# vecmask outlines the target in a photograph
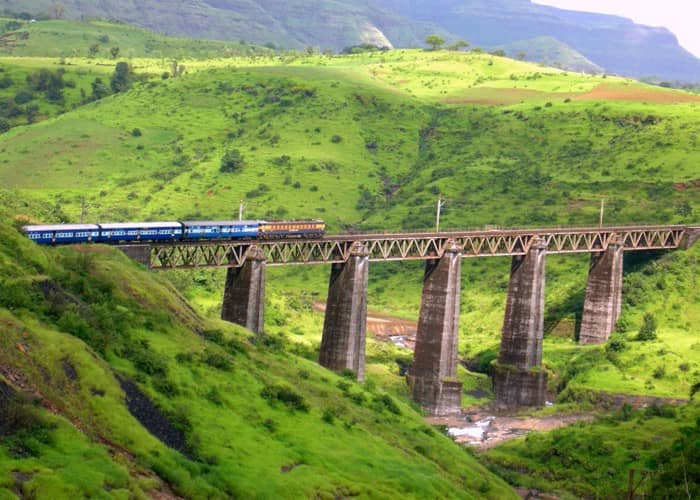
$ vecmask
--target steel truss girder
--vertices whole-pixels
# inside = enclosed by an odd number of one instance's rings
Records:
[[[547,245],[548,253],[556,254],[598,252],[604,251],[612,241],[619,241],[626,251],[655,250],[672,250],[680,247],[687,228],[680,226],[655,226],[651,227],[617,227],[611,228],[472,231],[443,233],[340,235],[320,239],[221,241],[185,243],[150,243],[150,268],[156,269],[219,267],[241,267],[245,261],[248,249],[254,245],[263,250],[268,265],[340,263],[347,260],[353,243],[360,242],[366,246],[371,261],[426,260],[440,258],[448,244],[454,242],[462,249],[462,257],[512,256],[526,254],[536,239],[543,238]]]

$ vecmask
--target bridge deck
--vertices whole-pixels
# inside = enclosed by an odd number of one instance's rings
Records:
[[[150,250],[150,267],[154,269],[215,267],[239,267],[244,263],[246,253],[253,244],[264,250],[268,265],[314,264],[345,262],[350,253],[351,246],[357,243],[365,245],[371,261],[424,260],[440,258],[449,241],[455,241],[462,249],[462,257],[512,256],[525,254],[537,238],[542,238],[546,241],[548,252],[553,254],[599,252],[607,249],[609,243],[616,239],[623,243],[625,251],[658,250],[672,250],[692,244],[697,236],[697,226],[630,226],[591,228],[564,228],[460,231],[428,233],[362,234],[328,235],[321,239],[221,241],[195,242],[144,243]]]

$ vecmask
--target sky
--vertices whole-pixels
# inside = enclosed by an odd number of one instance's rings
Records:
[[[700,0],[533,0],[533,3],[555,6],[564,9],[620,15],[632,19],[637,23],[653,26],[663,26],[672,31],[678,38],[681,45],[696,56],[700,57]]]

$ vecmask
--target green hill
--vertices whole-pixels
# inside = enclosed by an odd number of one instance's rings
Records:
[[[414,409],[371,384],[358,385],[293,354],[292,346],[276,335],[249,340],[249,333],[231,325],[201,319],[162,276],[147,272],[116,251],[106,248],[45,250],[37,247],[3,223],[0,227],[0,267],[3,273],[0,297],[0,496],[13,499],[14,494],[44,498],[92,497],[117,498],[175,494],[189,498],[353,496],[423,498],[427,497],[502,498],[513,496],[508,487],[447,438],[426,425]]]
[[[240,56],[269,53],[269,49],[234,41],[199,40],[188,38],[179,38],[160,35],[142,28],[118,22],[95,19],[81,20],[45,20],[32,22],[25,20],[0,19],[0,26],[4,26],[0,40],[0,54],[18,57],[70,57],[125,58],[141,57],[162,58],[206,58]],[[112,56],[112,49],[117,49],[116,56]]]
[[[187,72],[162,80],[170,61],[159,59],[132,59],[138,77],[132,88],[0,135],[0,196],[8,214],[43,222],[79,221],[84,201],[86,221],[205,218],[225,219],[237,214],[239,200],[244,199],[246,217],[323,217],[332,231],[431,229],[438,195],[447,200],[441,227],[596,225],[601,198],[606,198],[606,223],[697,223],[700,97],[619,78],[586,76],[485,54],[408,50],[343,56],[300,57],[290,54],[185,61]],[[118,464],[97,449],[93,432],[74,453],[93,453],[103,476],[76,488],[100,487],[108,476],[116,489],[150,491],[165,482],[186,497],[194,486],[215,495],[250,493],[261,470],[286,478],[264,486],[272,496],[296,473],[292,488],[301,495],[366,493],[378,476],[389,481],[405,457],[407,475],[393,483],[377,483],[378,495],[399,491],[441,497],[459,481],[456,469],[473,466],[465,454],[448,466],[455,448],[426,429],[409,405],[401,370],[411,359],[411,352],[373,339],[368,340],[367,383],[361,387],[316,367],[323,316],[313,306],[325,299],[328,271],[324,266],[268,269],[265,340],[253,344],[241,330],[218,322],[224,272],[200,270],[151,277],[108,250],[38,250],[5,227],[3,292],[9,343],[0,352],[43,393],[56,390],[27,359],[21,332],[42,332],[42,366],[62,382],[60,359],[78,347],[56,347],[55,338],[92,347],[72,367],[91,366],[94,351],[106,373],[95,378],[129,425],[106,420],[104,406],[94,410],[71,398],[59,413],[83,420],[128,452]],[[575,340],[589,258],[585,256],[548,256],[544,363],[557,403],[552,411],[591,409],[618,393],[685,398],[698,379],[698,245],[688,252],[627,256],[623,316],[618,335],[606,346],[578,347]],[[487,369],[497,350],[508,282],[509,258],[464,261],[459,356],[479,373],[460,368],[465,406],[491,399]],[[389,263],[370,266],[369,309],[416,319],[420,300],[422,263]],[[187,457],[152,442],[125,412],[121,390],[109,369],[132,379],[184,433]],[[77,75],[86,70],[76,88],[95,80],[88,70],[103,66],[110,75],[114,60],[67,58],[64,65]],[[633,341],[646,312],[658,320],[658,340]],[[354,461],[387,454],[381,470],[372,460],[360,464],[357,480],[344,474],[339,457]],[[47,280],[60,284],[63,306],[55,312],[41,286]],[[47,59],[0,59],[12,71],[49,64]],[[221,156],[236,149],[243,160],[235,172],[221,172]],[[338,440],[313,445],[317,422],[327,423]],[[221,448],[238,423],[246,428],[241,447]],[[358,448],[346,448],[345,439],[359,431],[377,436]],[[254,444],[270,434],[281,440],[260,456]],[[132,455],[147,478],[124,475]],[[488,487],[467,477],[466,497]],[[85,319],[83,304],[98,304],[94,321]],[[488,479],[494,498],[505,492],[499,481]],[[125,330],[134,352],[112,333]],[[301,400],[278,387],[288,380]],[[169,291],[181,290],[197,312]],[[47,471],[57,468],[43,454],[40,463]],[[16,378],[3,374],[5,382],[21,390]],[[73,485],[72,472],[56,482]],[[13,476],[6,472],[4,482],[12,490]],[[327,411],[327,398],[342,402]],[[226,475],[231,466],[239,472],[235,479]],[[74,335],[54,335],[54,328]]]
[[[164,34],[223,40],[244,40],[262,45],[270,43],[289,49],[313,48],[339,51],[346,47],[366,43],[382,47],[415,47],[423,45],[426,35],[436,33],[451,41],[461,38],[488,50],[513,44],[533,58],[541,52],[543,38],[556,41],[558,60],[561,64],[573,63],[570,69],[578,69],[586,59],[610,73],[684,82],[700,82],[700,60],[680,46],[676,37],[668,29],[639,25],[623,17],[558,9],[523,0],[351,0],[340,2],[329,0],[224,0],[199,0],[195,2],[169,2],[165,0],[144,0],[140,2],[62,0],[1,0],[0,5],[8,14],[69,19],[108,18],[145,27]],[[538,62],[551,61],[551,43],[549,49]]]

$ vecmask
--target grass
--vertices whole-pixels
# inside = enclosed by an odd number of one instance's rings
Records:
[[[17,57],[48,57],[53,58],[88,57],[91,45],[97,46],[97,51],[92,54],[93,58],[114,59],[110,51],[114,47],[118,48],[118,57],[126,58],[143,57],[155,58],[182,59],[186,57],[209,58],[239,56],[269,53],[269,49],[232,41],[199,40],[165,36],[127,24],[97,19],[88,19],[83,21],[69,20],[42,20],[34,22],[18,20],[12,22],[20,24],[19,28],[5,33],[0,46],[0,54]]]
[[[491,468],[513,484],[559,494],[564,498],[599,497],[604,498],[621,497],[628,493],[628,473],[631,468],[637,470],[635,484],[639,482],[638,494],[663,494],[668,491],[660,478],[660,472],[663,468],[657,461],[660,449],[669,449],[681,432],[681,428],[694,424],[698,414],[697,402],[677,410],[673,408],[653,406],[637,411],[626,410],[591,423],[578,423],[568,427],[544,433],[533,434],[509,442],[485,453],[484,458]],[[642,476],[639,471],[652,470],[651,480],[641,481]],[[697,477],[686,476],[691,485],[695,484]],[[669,451],[674,456],[679,455],[679,451]]]
[[[16,232],[2,225],[3,287],[0,314],[2,373],[22,374],[29,385],[23,386],[61,417],[46,417],[48,438],[34,447],[27,458],[5,442],[0,445],[0,486],[7,495],[13,488],[13,478],[23,478],[22,492],[56,496],[105,493],[143,495],[155,489],[169,488],[186,497],[348,495],[352,493],[386,499],[398,493],[412,497],[500,497],[511,494],[501,481],[487,473],[471,456],[423,423],[420,415],[402,400],[394,400],[375,385],[351,382],[289,352],[286,342],[271,336],[264,344],[251,344],[242,328],[198,318],[164,278],[147,272],[107,248],[46,250],[32,247]],[[165,417],[186,435],[186,449],[182,455],[147,432],[127,409],[117,376],[135,381]],[[50,292],[38,293],[38,283],[51,283]],[[22,258],[15,260],[14,251],[22,248]]]
[[[8,215],[44,222],[79,220],[84,199],[88,221],[236,217],[239,200],[243,200],[248,218],[322,217],[332,231],[431,229],[438,195],[447,200],[441,227],[596,225],[601,197],[606,199],[606,223],[695,223],[699,208],[697,164],[698,106],[686,93],[665,91],[627,80],[579,75],[487,55],[408,50],[340,57],[279,55],[252,58],[182,59],[188,70],[179,78],[162,79],[168,60],[136,57],[130,63],[143,80],[130,91],[75,108],[46,111],[47,120],[0,134],[0,197]],[[411,359],[410,352],[369,339],[367,349],[367,386],[357,386],[316,367],[323,318],[312,306],[324,301],[329,271],[324,267],[269,268],[267,273],[266,346],[251,345],[241,330],[218,322],[224,272],[200,270],[149,277],[112,252],[82,263],[72,250],[39,251],[5,229],[6,250],[0,254],[6,287],[36,309],[19,314],[15,303],[4,314],[9,323],[49,347],[61,338],[61,352],[76,352],[102,390],[108,402],[87,395],[64,397],[61,410],[70,420],[87,418],[92,440],[103,434],[135,456],[135,465],[158,475],[179,494],[242,495],[267,487],[264,493],[335,494],[413,492],[418,496],[443,496],[460,482],[458,469],[473,468],[474,461],[426,428],[409,402],[402,370]],[[698,378],[698,248],[664,255],[628,255],[626,263],[623,350],[576,346],[575,330],[582,306],[588,256],[548,256],[544,362],[552,389],[561,391],[556,408],[587,408],[604,392],[684,398]],[[459,354],[486,371],[498,348],[510,266],[509,258],[464,260]],[[144,348],[130,351],[115,335],[89,336],[77,311],[53,317],[21,292],[46,275],[68,286],[89,304],[117,301],[116,317],[98,308],[93,313],[107,324],[128,325],[129,342]],[[422,263],[376,263],[370,269],[369,309],[416,320],[421,290]],[[112,371],[131,377],[176,422],[184,423],[193,461],[157,443],[127,413]],[[112,70],[115,61],[67,57],[65,78],[76,78],[76,90]],[[488,377],[460,369],[465,406],[490,400]],[[223,338],[245,347],[243,355],[194,336],[200,322],[222,331]],[[60,60],[3,58],[0,63],[20,76]],[[261,394],[285,395],[284,384],[293,385],[310,411],[291,410],[279,399],[269,403]],[[12,347],[22,337],[8,333],[5,355],[39,382],[42,374]],[[657,341],[632,341],[647,311],[659,320]],[[240,150],[245,166],[236,173],[220,173],[221,156],[230,149]],[[69,270],[83,266],[109,286],[105,290]],[[74,336],[54,334],[56,328],[67,328],[101,354],[99,363]],[[384,391],[398,402],[400,417],[380,408]],[[58,381],[60,355],[41,352]],[[481,485],[470,474],[465,495],[479,496]],[[600,89],[624,89],[625,99],[597,94]],[[489,479],[494,498],[505,492],[497,481]],[[180,289],[198,312],[170,293]],[[152,487],[126,482],[132,492]],[[43,384],[53,402],[59,392]],[[260,471],[272,479],[258,486]],[[348,477],[347,462],[357,471]]]

